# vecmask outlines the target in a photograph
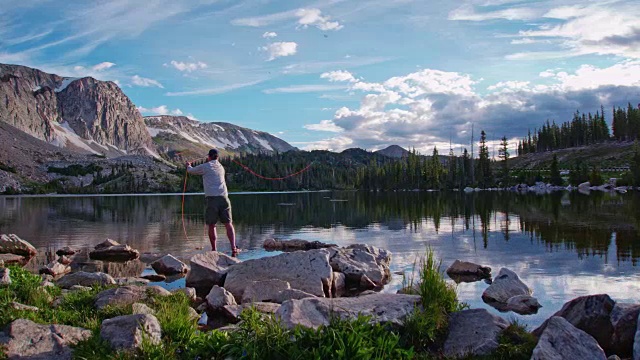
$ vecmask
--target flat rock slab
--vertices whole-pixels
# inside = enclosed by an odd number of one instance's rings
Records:
[[[104,320],[101,326],[100,333],[101,338],[107,341],[113,349],[119,350],[122,349],[135,349],[141,346],[144,338],[154,344],[159,344],[161,340],[161,327],[157,319],[154,315],[146,314],[135,314],[116,317],[111,319]]]
[[[313,295],[300,290],[294,289],[286,289],[277,293],[270,301],[276,303],[281,304],[288,300],[294,300],[292,299],[298,300],[311,297],[316,297]]]
[[[239,303],[243,299],[245,288],[253,281],[262,281],[276,279],[288,282],[293,289],[301,290],[319,297],[329,296],[332,276],[332,270],[329,264],[329,252],[325,249],[301,251],[289,253],[284,253],[276,256],[249,260],[229,267],[224,284],[225,289],[231,292]]]
[[[90,258],[95,260],[114,261],[127,261],[137,259],[139,256],[139,252],[128,245],[118,245],[98,248],[90,252],[89,255]]]
[[[94,304],[97,309],[102,309],[108,306],[123,306],[130,305],[137,302],[141,302],[146,300],[153,294],[163,296],[169,296],[171,293],[165,289],[158,286],[142,286],[130,285],[117,288],[105,290],[97,294]]]
[[[14,234],[0,234],[0,253],[5,253],[18,255],[26,257],[31,257],[37,254],[37,250],[31,244]]]
[[[62,288],[68,289],[75,285],[86,286],[88,287],[99,286],[115,285],[116,283],[113,277],[107,274],[99,272],[95,273],[79,271],[81,272],[78,272],[66,275],[57,281],[55,284]]]
[[[386,323],[401,326],[404,322],[408,315],[412,313],[421,300],[420,296],[412,295],[390,294],[383,294],[379,293],[361,297],[347,298],[307,298],[299,300],[290,300],[283,303],[276,313],[277,317],[281,319],[283,325],[289,329],[299,325],[310,328],[316,328],[320,326],[329,324],[332,316],[337,316],[344,319],[353,319],[359,315],[371,316],[371,323]]]
[[[498,338],[501,332],[509,326],[508,322],[502,318],[491,314],[486,309],[472,309],[470,310],[465,310],[451,314],[449,321],[449,333],[444,345],[444,353],[447,357],[460,358],[470,355],[487,355],[499,347]]]
[[[278,293],[284,290],[291,289],[290,284],[285,281],[277,279],[270,279],[272,280],[257,281],[253,281],[248,284],[244,290],[241,303],[264,302],[276,302],[275,299]]]
[[[489,287],[483,292],[482,297],[483,301],[489,304],[496,303],[506,304],[510,298],[519,295],[532,295],[532,290],[527,285],[522,282],[516,273],[506,268],[502,268]]]
[[[604,351],[593,337],[581,330],[576,328],[563,318],[558,316],[554,316],[548,320],[547,325],[541,336],[537,345],[534,349],[531,359],[536,360],[588,359],[599,360],[606,360],[607,358]]]
[[[3,266],[14,265],[24,265],[28,260],[24,256],[13,254],[1,254],[0,252],[0,263],[4,264],[3,265]]]
[[[187,265],[170,254],[169,254],[151,263],[151,267],[159,274],[166,275],[172,275],[185,273],[189,270]]]
[[[491,268],[487,266],[484,266],[469,262],[459,260],[455,260],[453,264],[446,270],[447,275],[451,278],[458,283],[461,282],[473,282],[488,278],[491,278]]]
[[[338,245],[324,243],[317,241],[310,241],[298,239],[284,240],[272,239],[268,239],[264,241],[263,246],[266,250],[271,251],[291,251],[319,249],[324,248],[335,247]]]
[[[199,292],[207,294],[214,285],[222,286],[224,282],[227,270],[230,266],[241,263],[238,259],[231,257],[219,252],[214,251],[194,255],[190,260],[190,269],[187,274],[186,279],[186,286],[195,288]]]
[[[19,319],[12,322],[5,331],[5,336],[0,337],[0,341],[5,349],[5,355],[10,359],[61,359],[68,360],[72,359],[72,350],[69,346],[74,345],[91,337],[91,331],[83,328],[61,325],[41,325],[25,319]]]

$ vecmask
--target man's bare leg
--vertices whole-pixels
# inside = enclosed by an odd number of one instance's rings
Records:
[[[235,236],[235,230],[233,224],[230,222],[224,224],[226,229],[227,236],[231,245],[232,253],[233,254],[237,253],[236,241]]]
[[[217,235],[216,228],[216,224],[209,224],[208,227],[208,234],[210,242],[212,247],[212,251],[217,251],[216,246]]]

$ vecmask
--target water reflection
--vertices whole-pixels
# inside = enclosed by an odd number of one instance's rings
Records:
[[[636,267],[640,252],[640,195],[633,193],[621,195],[595,192],[590,195],[561,192],[544,195],[501,193],[447,193],[401,192],[397,193],[323,192],[318,193],[236,194],[231,196],[239,246],[247,250],[241,253],[242,259],[274,255],[261,251],[262,242],[269,237],[309,239],[346,245],[361,242],[389,249],[393,252],[392,272],[409,271],[416,257],[430,245],[447,266],[457,258],[491,266],[495,275],[503,265],[515,271],[534,289],[543,307],[537,315],[521,317],[525,323],[537,324],[560,308],[563,302],[580,295],[606,292],[616,299],[626,301],[640,301],[640,277]],[[186,238],[183,232],[181,218],[181,197],[177,195],[154,196],[80,197],[0,197],[0,232],[17,234],[42,250],[54,250],[65,246],[89,248],[108,237],[127,243],[143,252],[168,253],[184,258],[208,248],[202,216],[203,199],[201,195],[187,196],[185,206]],[[487,284],[479,282],[458,285],[460,297],[475,307],[488,307],[479,299]],[[395,276],[386,291],[395,291],[401,284],[402,276]],[[220,230],[219,250],[229,251],[229,244]]]

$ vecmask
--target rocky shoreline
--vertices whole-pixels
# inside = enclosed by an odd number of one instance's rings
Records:
[[[390,281],[391,252],[360,243],[344,247],[316,242],[272,240],[264,243],[265,248],[285,251],[275,256],[241,261],[219,252],[198,253],[185,263],[169,254],[155,257],[149,264],[159,276],[185,276],[186,287],[171,292],[159,286],[150,286],[148,279],[137,277],[116,278],[103,272],[70,271],[78,252],[68,247],[57,251],[58,258],[40,269],[41,277],[34,286],[47,297],[39,302],[49,308],[40,308],[16,301],[0,304],[4,329],[0,336],[5,355],[12,360],[33,356],[43,359],[72,359],[74,347],[98,339],[113,351],[141,351],[147,342],[156,346],[165,346],[167,330],[161,325],[174,303],[184,302],[183,314],[185,323],[197,323],[199,331],[208,334],[226,334],[242,331],[247,311],[259,314],[266,324],[273,320],[286,331],[304,328],[319,332],[334,325],[336,318],[345,321],[356,321],[364,315],[371,326],[381,326],[402,334],[417,315],[429,311],[430,307],[425,301],[424,287],[418,282],[394,294],[378,292]],[[556,313],[528,335],[535,339],[535,346],[523,351],[532,359],[606,359],[608,355],[623,358],[640,358],[639,304],[617,303],[606,294],[578,297],[568,302]],[[440,345],[434,345],[427,351],[436,358],[471,358],[490,355],[498,351],[506,334],[514,325],[484,309],[466,309],[462,306],[447,315],[446,327],[442,329]],[[445,272],[457,282],[484,281],[490,284],[481,297],[486,303],[503,312],[511,311],[521,314],[535,313],[541,307],[531,290],[513,271],[503,267],[493,279],[489,267],[457,260]],[[23,261],[12,261],[13,268],[0,266],[0,292],[20,292],[11,283],[25,280],[19,265],[38,251],[14,234],[0,236],[0,251],[5,259],[21,257]],[[57,309],[64,309],[77,297],[84,297],[90,313],[118,315],[104,317],[94,330],[57,322],[44,324],[35,320],[42,313],[55,314]],[[91,258],[124,261],[139,260],[139,252],[126,245],[108,239],[88,254]],[[20,278],[12,278],[17,271]]]

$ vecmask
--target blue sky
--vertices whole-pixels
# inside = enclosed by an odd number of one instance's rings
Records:
[[[576,109],[595,112],[603,104],[606,108],[640,102],[640,19],[635,1],[542,1],[484,0],[449,1],[401,0],[252,1],[200,0],[94,1],[0,0],[0,62],[27,65],[65,76],[89,76],[117,82],[144,114],[184,114],[202,121],[224,121],[269,132],[303,149],[325,148],[335,150],[358,147],[374,150],[394,143],[428,152],[437,145],[441,153],[448,151],[450,138],[457,151],[469,142],[472,123],[477,133],[484,128],[491,140],[506,136],[513,139],[548,119],[565,122]]]

